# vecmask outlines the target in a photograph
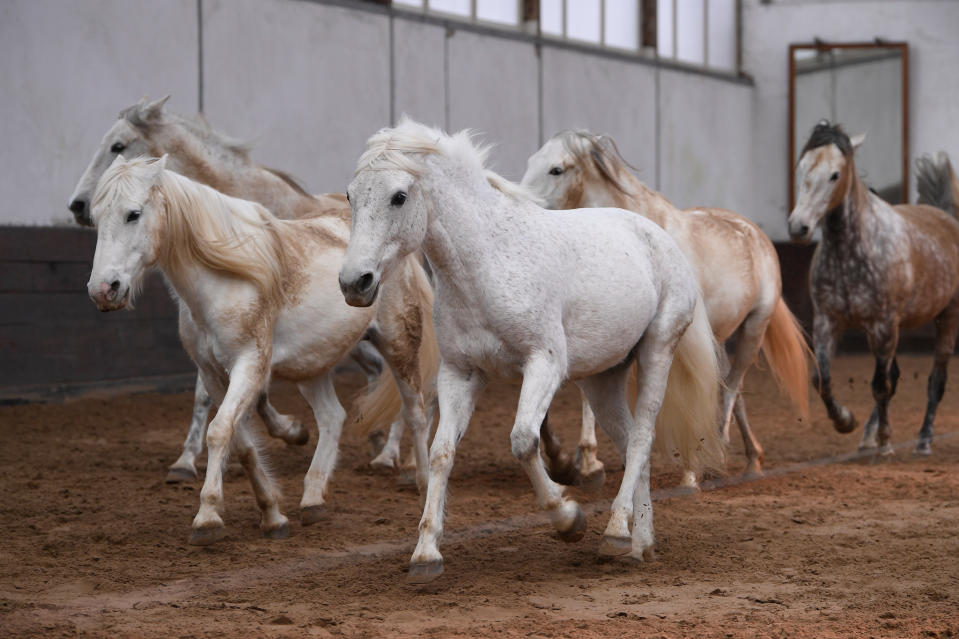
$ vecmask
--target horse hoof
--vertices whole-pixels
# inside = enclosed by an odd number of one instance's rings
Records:
[[[880,447],[878,453],[881,458],[891,458],[894,454],[894,449],[891,444],[887,443]]]
[[[264,538],[276,540],[285,539],[290,536],[290,532],[288,522],[284,522],[281,525],[270,528],[266,528],[262,530]]]
[[[603,467],[586,474],[580,474],[580,478],[579,483],[582,488],[593,491],[601,489],[604,486],[606,475]]]
[[[631,554],[632,546],[630,537],[622,537],[607,535],[604,534],[599,547],[599,553],[605,556],[616,557]]]
[[[576,504],[576,512],[572,525],[566,530],[557,531],[559,538],[566,543],[572,543],[580,541],[584,537],[586,529],[586,521],[584,513],[580,507]]]
[[[370,461],[370,467],[375,473],[386,474],[391,473],[396,468],[396,464],[392,458],[380,456]]]
[[[224,525],[212,526],[214,527],[196,528],[193,529],[189,540],[189,545],[204,546],[211,545],[223,539],[226,535],[226,530]]]
[[[165,479],[165,483],[172,484],[187,482],[194,482],[197,478],[197,474],[195,470],[179,467],[172,467],[168,469],[168,473]]]
[[[656,559],[654,548],[651,546],[646,548],[641,552],[640,556],[631,555],[633,560],[638,563],[650,563],[655,561]]]
[[[294,425],[295,428],[297,428],[299,433],[297,437],[290,443],[297,446],[304,446],[309,442],[310,436],[309,430],[303,426],[301,422],[297,421]]]
[[[407,469],[401,470],[397,477],[396,482],[398,486],[404,487],[417,486],[416,475],[416,468],[412,469]]]
[[[436,559],[423,562],[411,562],[406,580],[410,584],[418,585],[430,583],[443,574],[444,570],[442,559]]]
[[[931,442],[922,440],[918,442],[916,447],[913,454],[920,456],[930,456],[932,453]]]
[[[325,505],[321,504],[320,505],[316,505],[301,507],[300,511],[301,515],[301,524],[304,526],[308,526],[316,523],[325,517]]]
[[[385,433],[381,430],[377,429],[378,430],[371,431],[368,436],[368,441],[370,446],[371,456],[374,457],[378,456],[382,452],[387,440]]]
[[[836,431],[840,433],[847,434],[853,432],[857,426],[856,420],[852,412],[844,408],[838,420],[833,420],[833,424]]]

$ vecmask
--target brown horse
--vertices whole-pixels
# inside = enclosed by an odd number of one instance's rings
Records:
[[[808,413],[807,349],[799,324],[782,299],[779,261],[772,242],[759,227],[741,215],[719,208],[678,209],[662,194],[649,189],[631,173],[611,138],[584,131],[566,131],[551,138],[530,160],[522,184],[542,197],[550,208],[563,209],[610,206],[635,211],[665,229],[677,243],[697,276],[714,336],[720,343],[736,335],[735,353],[725,379],[721,423],[723,438],[728,441],[728,429],[733,417],[738,423],[748,458],[746,474],[761,474],[762,448],[751,431],[740,392],[745,373],[762,351],[781,387],[789,394],[802,414]],[[584,424],[580,447],[580,475],[588,475],[591,464],[595,464],[595,438],[590,409],[584,405]],[[558,451],[555,440],[544,425],[542,439],[552,459]],[[683,484],[694,485],[696,479],[687,472]],[[552,467],[563,468],[561,460]]]
[[[814,306],[814,347],[819,368],[818,390],[837,431],[849,433],[858,425],[852,413],[833,398],[830,383],[830,362],[838,337],[845,328],[865,329],[876,364],[872,385],[875,407],[865,426],[860,449],[879,448],[882,455],[892,454],[887,406],[895,392],[899,373],[895,357],[900,329],[915,327],[935,319],[936,331],[935,362],[929,378],[927,408],[915,453],[930,455],[935,411],[944,391],[947,366],[959,329],[959,221],[942,210],[955,214],[955,198],[959,188],[947,160],[942,163],[923,159],[918,166],[921,204],[892,206],[867,189],[855,170],[854,152],[865,136],[850,138],[840,127],[820,121],[803,150],[797,168],[798,200],[789,218],[789,232],[794,240],[808,242],[817,226],[822,227],[822,240],[814,253],[809,282]]]

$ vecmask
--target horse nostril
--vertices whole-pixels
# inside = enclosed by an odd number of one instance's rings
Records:
[[[356,290],[361,293],[367,292],[371,287],[373,283],[374,276],[372,272],[367,272],[362,275],[357,279],[356,284]]]
[[[805,236],[809,234],[809,229],[808,225],[802,225],[799,230],[801,236]]]
[[[110,287],[112,291],[118,291],[120,286],[120,282],[119,280],[115,280],[111,283]]]
[[[72,201],[69,206],[69,210],[76,215],[84,214],[86,207],[86,201],[78,198]]]

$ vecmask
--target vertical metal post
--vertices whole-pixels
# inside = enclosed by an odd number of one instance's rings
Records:
[[[702,0],[703,4],[703,59],[702,61],[703,65],[708,67],[709,51],[709,32],[708,27],[709,23],[708,16],[708,0]]]
[[[672,59],[678,59],[678,53],[678,0],[672,0],[672,32],[673,36],[672,40]]]

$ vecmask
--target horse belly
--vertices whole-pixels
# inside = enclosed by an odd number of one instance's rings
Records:
[[[366,308],[352,307],[346,304],[334,278],[325,278],[306,289],[295,304],[282,310],[274,330],[273,359],[273,375],[286,379],[299,380],[314,377],[333,368],[362,337],[373,317],[376,305]]]

